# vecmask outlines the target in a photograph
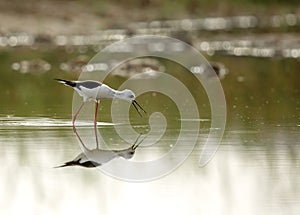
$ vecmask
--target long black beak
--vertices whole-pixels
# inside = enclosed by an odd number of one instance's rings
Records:
[[[141,111],[137,108],[140,108],[145,114],[146,112],[135,99],[134,101],[133,99],[132,104],[140,116],[142,117]]]

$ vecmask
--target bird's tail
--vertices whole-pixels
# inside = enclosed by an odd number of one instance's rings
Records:
[[[61,83],[67,86],[74,87],[76,86],[76,83],[72,81],[65,80],[61,79],[53,79],[56,80]]]

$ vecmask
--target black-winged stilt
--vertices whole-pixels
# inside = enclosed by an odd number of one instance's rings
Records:
[[[73,161],[66,162],[62,165],[55,167],[56,168],[64,167],[69,166],[80,166],[88,168],[91,168],[99,166],[104,164],[114,159],[114,158],[121,157],[125,159],[130,159],[134,156],[136,148],[140,145],[145,138],[145,137],[138,142],[139,139],[141,135],[141,133],[136,140],[133,145],[128,148],[121,150],[104,150],[96,148],[96,149],[91,150],[87,149],[84,145],[84,152],[81,153],[72,160]]]
[[[115,98],[125,100],[131,102],[134,107],[140,116],[143,116],[138,108],[140,108],[145,114],[146,112],[139,104],[135,99],[135,95],[132,91],[127,89],[120,91],[111,88],[105,84],[95,81],[88,80],[86,81],[72,81],[61,79],[54,79],[65,85],[73,88],[79,95],[83,97],[83,101],[74,115],[72,119],[72,123],[73,131],[76,132],[75,123],[76,119],[85,102],[90,101],[95,101],[96,103],[94,121],[94,126],[97,148],[98,148],[97,125],[98,106],[101,99],[111,99]]]

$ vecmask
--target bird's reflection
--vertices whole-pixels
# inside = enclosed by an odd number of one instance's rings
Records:
[[[64,163],[65,164],[55,167],[56,168],[71,166],[80,166],[88,168],[92,168],[95,167],[100,166],[116,158],[120,157],[126,159],[130,159],[134,156],[136,148],[144,141],[145,137],[141,138],[141,134],[139,135],[133,145],[128,148],[120,150],[111,150],[105,149],[107,150],[96,148],[91,150],[86,147],[83,143],[81,139],[76,130],[75,129],[75,133],[83,147],[84,147],[84,152],[81,153],[72,160]]]

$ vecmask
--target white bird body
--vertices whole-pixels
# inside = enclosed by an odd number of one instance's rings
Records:
[[[83,102],[92,101],[99,102],[99,100],[104,99],[111,99],[115,98],[125,100],[131,102],[135,101],[135,94],[130,90],[126,89],[121,91],[113,89],[105,84],[104,84],[100,82],[88,80],[86,81],[69,81],[61,79],[55,79],[57,80],[61,83],[65,84],[64,85],[72,87],[79,95],[83,97]]]
[[[97,99],[98,95],[98,93],[100,89],[101,86],[99,86],[99,87],[91,89],[83,87],[79,87],[81,88],[79,89],[75,87],[74,89],[82,98],[83,96],[83,102],[92,101],[98,102],[99,99]]]
[[[122,94],[122,91],[118,91],[113,89],[106,85],[99,82],[99,86],[98,86],[94,88],[87,88],[87,87],[83,85],[79,85],[78,87],[74,87],[74,89],[79,95],[83,97],[83,102],[92,101],[98,102],[102,99],[110,99],[117,98],[122,99],[122,96],[118,96]],[[135,96],[132,92],[133,98],[135,97]],[[126,100],[128,99],[123,99]]]
[[[146,112],[138,103],[135,99],[136,97],[134,93],[130,90],[126,89],[121,91],[113,89],[106,85],[100,82],[90,80],[84,81],[71,81],[60,79],[54,79],[65,85],[71,87],[83,98],[83,102],[75,113],[72,120],[72,124],[73,130],[76,134],[75,122],[77,117],[85,102],[91,101],[95,101],[96,103],[94,122],[94,126],[97,148],[98,148],[97,126],[98,106],[101,99],[112,99],[116,98],[118,99],[125,100],[132,103],[132,104],[140,116],[143,116],[138,108],[139,107],[145,114]]]
[[[125,100],[132,103],[139,114],[141,115],[140,111],[136,108],[138,107],[145,113],[146,113],[144,109],[137,103],[135,99],[136,97],[133,91],[126,89],[121,91],[113,89],[107,85],[100,82],[90,80],[86,81],[71,81],[60,79],[55,79],[67,86],[69,86],[73,88],[79,95],[83,97],[83,102],[92,101],[98,102],[102,99],[114,99],[114,98],[118,99]]]

